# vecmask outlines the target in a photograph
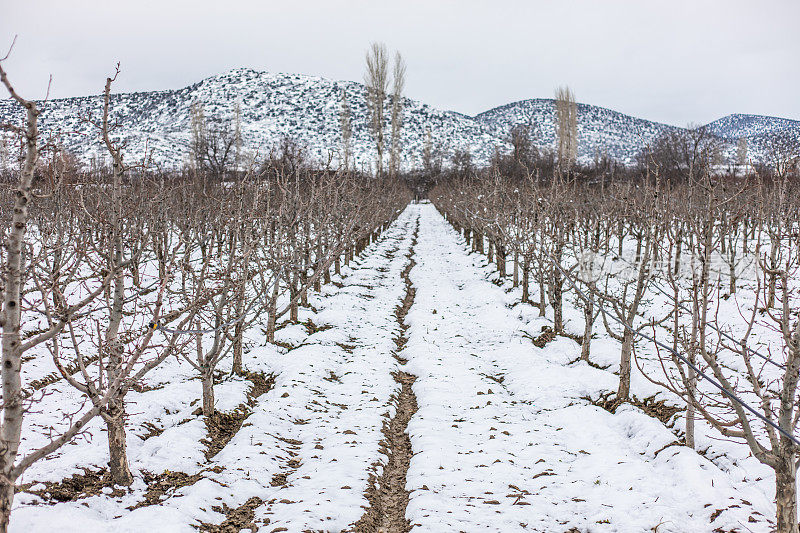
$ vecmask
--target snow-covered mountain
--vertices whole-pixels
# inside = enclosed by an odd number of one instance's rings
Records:
[[[782,118],[759,115],[745,114],[732,114],[710,123],[706,126],[711,133],[726,139],[737,139],[742,136],[751,137],[792,131],[796,134],[800,132],[800,121]]]
[[[126,140],[126,151],[129,159],[139,160],[147,150],[153,163],[166,166],[176,166],[183,163],[189,150],[192,104],[201,102],[206,120],[232,118],[239,108],[243,144],[251,153],[266,154],[286,135],[305,145],[312,157],[325,162],[331,155],[335,162],[342,147],[340,119],[342,91],[346,92],[352,118],[351,150],[357,166],[373,162],[375,148],[368,130],[364,85],[355,82],[330,80],[311,76],[260,72],[249,69],[236,69],[178,90],[114,94],[111,101],[112,113],[121,126],[115,133]],[[404,104],[403,149],[405,166],[414,166],[419,163],[429,128],[433,145],[441,145],[449,152],[456,148],[469,150],[478,161],[487,161],[499,140],[481,123],[468,116],[448,111],[442,111],[406,98]],[[99,118],[102,110],[102,96],[50,100],[44,107],[40,123],[42,132],[62,134],[65,148],[78,154],[86,161],[103,153],[95,127],[86,118]],[[0,120],[23,117],[9,99],[0,102]]]
[[[776,117],[746,114],[732,114],[710,123],[706,126],[709,132],[732,143],[741,138],[747,138],[748,156],[755,160],[769,160],[771,152],[775,150],[784,151],[790,150],[797,151],[797,147],[800,142],[800,121]]]
[[[364,86],[357,82],[335,81],[313,76],[261,72],[244,68],[208,78],[190,86],[176,90],[114,94],[111,101],[112,113],[121,126],[114,133],[125,140],[128,160],[139,160],[147,153],[152,164],[175,168],[185,162],[189,149],[192,104],[201,103],[206,120],[227,119],[240,112],[243,145],[252,154],[265,154],[286,135],[306,146],[310,155],[321,162],[330,159],[335,163],[342,148],[340,118],[342,91],[346,92],[352,115],[351,150],[357,167],[371,165],[375,157],[374,143],[369,133]],[[553,99],[536,99],[507,104],[472,117],[455,112],[439,110],[407,97],[404,101],[403,162],[404,167],[420,166],[428,130],[433,144],[441,148],[445,159],[456,150],[468,150],[477,164],[487,163],[495,150],[509,150],[508,135],[511,127],[529,123],[534,144],[541,149],[553,149],[555,141]],[[680,128],[636,118],[601,107],[579,104],[579,158],[585,162],[604,154],[629,164],[643,146],[662,133]],[[51,100],[46,103],[41,119],[41,130],[46,134],[59,134],[65,147],[87,161],[103,155],[96,128],[89,120],[99,118],[102,106],[101,95]],[[776,134],[800,136],[800,121],[749,115],[731,115],[709,124],[712,132],[733,145],[739,136],[752,138],[751,155],[760,157],[767,139]],[[0,100],[0,121],[18,121],[22,116],[10,100]]]
[[[589,161],[596,156],[608,155],[614,159],[627,163],[631,163],[642,147],[663,133],[681,128],[637,118],[601,107],[583,104],[578,104],[578,156],[580,160]],[[529,125],[534,145],[551,148],[556,145],[554,99],[532,99],[512,103],[479,114],[474,118],[487,126],[498,136],[503,136],[513,127],[520,125]]]

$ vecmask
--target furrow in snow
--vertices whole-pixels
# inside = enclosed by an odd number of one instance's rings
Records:
[[[417,410],[417,402],[412,386],[416,377],[401,368],[394,373],[394,378],[400,388],[393,400],[395,411],[391,418],[387,418],[383,425],[382,451],[387,457],[386,463],[381,470],[380,475],[375,474],[371,475],[367,495],[370,505],[353,529],[356,533],[404,533],[410,530],[410,524],[406,517],[409,494],[406,487],[407,473],[412,454],[411,442],[407,432],[408,423]],[[402,356],[402,351],[407,342],[405,317],[413,304],[416,292],[408,274],[415,267],[414,251],[419,229],[418,219],[407,257],[408,262],[401,274],[405,287],[405,296],[394,312],[400,330],[394,340],[397,348],[393,355],[402,368],[408,361]]]

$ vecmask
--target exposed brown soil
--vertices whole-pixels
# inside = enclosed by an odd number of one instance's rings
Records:
[[[139,436],[142,440],[146,440],[153,437],[158,436],[163,433],[164,429],[150,422],[145,422],[141,425],[147,432]]]
[[[116,486],[111,479],[107,468],[96,470],[84,469],[84,474],[75,474],[58,482],[41,482],[46,488],[35,490],[30,488],[40,483],[28,483],[17,487],[17,492],[25,492],[36,495],[43,499],[43,504],[52,505],[64,502],[75,501],[101,494],[106,487],[112,490],[104,492],[109,496],[118,497],[128,493],[125,487]],[[192,475],[181,472],[166,471],[160,474],[153,474],[147,471],[142,472],[143,480],[148,486],[143,499],[135,505],[127,509],[131,510],[160,503],[164,495],[170,491],[179,488],[192,485],[204,477],[203,473],[209,470],[218,473],[222,471],[222,467],[218,466],[211,469],[205,469],[196,474]]]
[[[210,417],[206,417],[205,422],[207,427],[209,438],[202,441],[206,446],[205,456],[207,460],[211,460],[218,452],[222,450],[239,430],[246,419],[250,415],[258,397],[267,392],[274,386],[275,376],[252,372],[247,372],[243,375],[252,382],[252,387],[247,393],[247,401],[239,405],[233,412],[227,413],[215,411]]]
[[[551,327],[547,326],[542,326],[542,333],[535,338],[531,337],[534,345],[539,348],[543,348],[550,342],[554,340],[558,336],[555,332]]]
[[[43,499],[45,504],[54,505],[58,503],[78,500],[100,494],[105,487],[112,488],[111,496],[120,496],[126,493],[125,488],[115,487],[107,468],[95,470],[84,468],[84,474],[74,474],[70,477],[57,482],[41,482],[46,487],[35,491],[30,488],[40,483],[29,483],[18,486],[15,492],[25,492],[36,495]]]
[[[229,413],[224,413],[216,410],[212,415],[205,418],[209,438],[201,440],[206,446],[205,456],[207,460],[211,460],[218,452],[222,450],[238,431],[241,427],[243,422],[250,413],[246,404],[242,404],[233,411]]]
[[[395,381],[401,386],[400,391],[392,400],[396,405],[395,416],[385,422],[382,430],[384,438],[381,442],[381,452],[389,457],[380,475],[371,472],[366,496],[371,505],[353,527],[354,532],[404,533],[411,530],[411,523],[404,517],[410,496],[406,488],[406,477],[412,455],[410,438],[406,432],[409,421],[417,410],[417,402],[412,386],[417,377],[403,371],[394,373]],[[415,289],[409,277],[409,273],[416,263],[413,259],[413,248],[417,241],[419,223],[417,223],[408,255],[409,262],[401,274],[406,286],[406,293],[401,303],[396,307],[395,316],[402,332],[394,339],[397,346],[395,356],[402,365],[407,362],[398,354],[407,343],[405,318],[414,301]]]
[[[258,397],[267,392],[274,386],[274,376],[251,372],[246,372],[242,375],[253,384],[247,394],[247,401],[241,404],[231,413],[222,413],[216,410],[212,416],[205,419],[209,438],[202,441],[206,446],[205,456],[208,461],[225,447],[242,426],[245,419],[250,415]],[[159,474],[143,472],[144,481],[149,485],[143,499],[130,509],[158,504],[166,494],[179,488],[192,485],[204,477],[205,472],[210,471],[218,473],[224,469],[220,465],[213,468],[204,469],[194,474],[166,471]],[[228,529],[204,529],[210,531],[240,531],[230,524],[239,523],[235,521],[227,525]],[[154,433],[159,429],[154,426],[148,425],[148,431]],[[226,508],[222,512],[236,512],[243,507],[233,509]],[[206,524],[202,527],[223,527]]]
[[[187,486],[191,486],[204,477],[203,473],[209,470],[218,473],[224,469],[220,466],[217,466],[211,469],[204,470],[192,475],[181,472],[166,471],[160,474],[153,474],[149,472],[143,472],[143,480],[147,483],[148,487],[143,499],[135,505],[127,509],[132,510],[142,507],[158,504],[168,492]]]
[[[316,325],[310,318],[301,324],[306,328],[308,335],[311,335],[318,332],[327,330],[332,328],[334,326],[327,324],[319,325],[321,326]]]
[[[381,443],[381,452],[388,456],[388,460],[380,476],[371,475],[367,496],[371,504],[362,517],[354,526],[354,531],[359,532],[403,533],[411,530],[411,523],[404,517],[410,495],[406,489],[406,476],[412,455],[411,442],[406,431],[409,421],[417,409],[416,399],[411,386],[417,377],[405,372],[397,372],[394,377],[397,382],[401,384],[401,391],[394,400],[397,405],[396,415],[383,426],[384,439]]]
[[[284,487],[288,485],[288,477],[296,471],[302,465],[298,451],[302,445],[302,441],[270,434],[275,438],[283,442],[289,446],[283,450],[291,457],[285,463],[282,469],[274,474],[270,482],[271,486],[276,487],[280,486]]]
[[[588,397],[581,398],[591,403],[608,411],[614,413],[619,406],[625,403],[636,406],[650,416],[660,420],[664,425],[669,426],[672,422],[673,417],[678,413],[684,410],[684,408],[667,404],[665,400],[655,400],[655,395],[641,399],[634,396],[627,401],[617,400],[615,393],[608,393],[595,400]]]
[[[337,346],[338,346],[346,352],[352,354],[354,351],[356,347],[357,346],[353,344],[337,343],[336,342]]]
[[[330,369],[328,372],[328,376],[324,377],[323,380],[331,382],[341,383],[341,378],[332,371]]]
[[[583,361],[591,367],[601,370],[608,370],[612,365],[601,365],[594,362],[589,359],[587,360],[581,358],[583,357],[578,357],[567,364],[572,365]]]
[[[211,507],[215,511],[226,515],[226,519],[220,524],[212,524],[202,523],[197,529],[201,531],[215,533],[238,533],[243,530],[258,531],[259,527],[254,523],[255,509],[264,503],[262,499],[257,497],[252,497],[239,507],[231,508],[226,505]]]
[[[595,363],[590,360],[587,360],[586,363],[591,367],[601,370],[607,370],[611,367],[610,363],[609,365],[602,365]],[[580,359],[579,357],[578,362]]]
[[[25,398],[29,398],[37,391],[47,386],[57,382],[64,378],[60,372],[54,372],[38,379],[30,381],[23,390],[22,393]],[[140,393],[158,389],[164,386],[151,386],[138,382],[132,384],[130,389]],[[80,365],[77,362],[64,366],[64,370],[67,375],[71,375],[77,373],[80,369]],[[87,368],[99,359],[99,355],[86,358],[84,363]]]
[[[275,340],[272,344],[283,348],[287,350],[292,350],[298,347],[288,342],[279,341]]]
[[[33,380],[27,384],[22,393],[25,398],[29,398],[35,392],[64,378],[60,372],[54,372],[36,380]],[[65,372],[69,375],[73,374],[79,371],[80,367],[76,361],[74,364],[64,366]],[[94,356],[86,359],[85,364],[87,367],[98,360],[99,356]]]

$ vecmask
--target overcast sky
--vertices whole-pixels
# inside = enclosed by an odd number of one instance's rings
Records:
[[[26,97],[43,97],[49,74],[53,76],[51,97],[97,94],[118,60],[123,70],[116,86],[118,92],[178,88],[236,67],[316,75],[334,79],[362,80],[364,51],[372,40],[382,41],[403,53],[408,65],[407,95],[436,107],[474,114],[515,100],[552,96],[555,86],[568,83],[580,102],[603,106],[643,118],[679,125],[704,123],[731,113],[753,113],[800,119],[800,3],[796,0],[679,0],[487,1],[467,0],[269,1],[139,0],[124,3],[111,0],[0,0],[0,44],[6,49],[15,34],[19,36],[12,56],[3,64],[17,87]]]

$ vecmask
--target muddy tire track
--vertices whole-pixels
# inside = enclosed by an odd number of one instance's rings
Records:
[[[410,420],[417,411],[417,401],[412,386],[417,377],[401,369],[394,373],[393,377],[400,386],[399,392],[392,398],[395,408],[395,415],[384,423],[382,430],[384,437],[381,443],[381,452],[389,457],[380,474],[370,474],[368,487],[366,493],[370,506],[352,529],[356,532],[404,533],[410,531],[411,525],[404,515],[409,501],[409,493],[406,488],[406,478],[412,455],[411,441],[406,431]],[[402,368],[407,362],[400,354],[408,341],[406,333],[409,326],[405,323],[405,318],[414,301],[416,291],[409,277],[410,270],[416,265],[414,254],[419,228],[418,218],[407,257],[409,261],[401,274],[406,290],[405,296],[394,312],[401,332],[394,339],[397,347],[393,354]],[[372,465],[377,469],[380,465]]]

